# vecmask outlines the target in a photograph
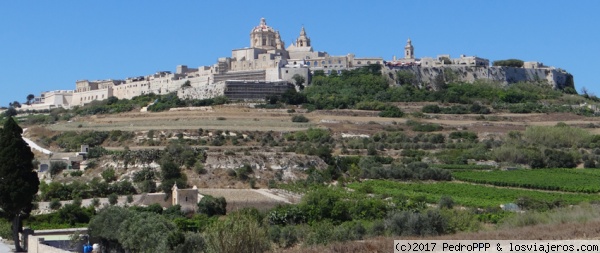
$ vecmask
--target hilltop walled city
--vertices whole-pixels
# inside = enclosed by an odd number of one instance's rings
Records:
[[[37,252],[387,252],[392,241],[406,238],[519,240],[600,238],[600,99],[583,88],[580,96],[575,89],[572,73],[535,61],[491,59],[465,55],[415,56],[417,40],[403,39],[389,58],[330,54],[315,48],[308,27],[301,26],[297,38],[286,46],[279,31],[262,18],[249,32],[249,46],[231,50],[231,56],[218,58],[215,64],[195,68],[180,64],[174,70],[123,79],[77,80],[73,90],[57,90],[28,95],[24,106],[17,101],[0,109],[1,139],[0,187],[10,201],[0,195],[0,214],[6,213],[5,206],[19,199],[24,206],[11,221],[0,220],[0,253],[12,242],[14,252]],[[31,190],[25,197],[23,184]],[[32,180],[20,180],[27,174]]]
[[[276,29],[267,25],[266,19],[262,18],[259,24],[250,30],[250,46],[232,50],[231,57],[222,57],[213,65],[193,68],[183,65],[177,66],[175,73],[168,71],[161,71],[151,75],[128,78],[124,80],[76,80],[75,90],[61,90],[42,92],[30,106],[20,108],[37,110],[61,107],[66,108],[84,105],[93,101],[103,100],[113,96],[120,99],[130,99],[136,96],[152,93],[164,95],[175,91],[180,98],[203,99],[224,95],[233,100],[257,100],[264,99],[266,95],[280,94],[295,86],[293,77],[298,75],[309,81],[314,71],[322,71],[326,74],[348,70],[375,64],[383,66],[383,72],[393,77],[397,70],[413,71],[419,83],[426,87],[434,83],[437,77],[449,71],[454,72],[458,81],[472,82],[478,79],[488,79],[506,84],[524,81],[544,81],[555,88],[562,88],[569,85],[569,74],[563,70],[543,65],[539,62],[524,62],[523,68],[490,66],[490,60],[478,57],[461,55],[457,58],[452,58],[448,55],[439,55],[435,58],[429,57],[416,58],[412,41],[408,39],[403,51],[403,58],[397,58],[387,61],[380,57],[357,57],[351,53],[341,56],[330,55],[326,52],[314,50],[311,40],[303,26],[296,41],[287,47]]]

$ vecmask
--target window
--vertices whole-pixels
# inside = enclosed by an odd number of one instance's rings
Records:
[[[306,65],[309,66],[310,66],[310,62],[306,62]]]
[[[338,64],[341,64],[343,62],[340,60],[338,60]]]
[[[358,61],[357,64],[361,64],[361,61]]]
[[[321,64],[324,65],[325,63],[325,61],[322,61]]]
[[[288,70],[286,70],[285,73],[288,73]]]

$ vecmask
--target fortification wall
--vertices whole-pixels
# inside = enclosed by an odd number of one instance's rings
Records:
[[[225,86],[225,82],[223,80],[222,82],[210,83],[203,83],[199,82],[196,86],[195,84],[190,87],[181,88],[177,90],[177,94],[179,98],[184,99],[206,99],[224,95]]]
[[[413,73],[417,82],[423,86],[435,87],[436,83],[442,80],[449,81],[472,82],[479,79],[482,79],[499,82],[505,85],[521,82],[544,82],[556,89],[562,89],[572,85],[572,76],[565,71],[551,68],[524,68],[506,67],[484,66],[453,66],[433,67],[411,66],[405,66],[403,67],[396,67],[385,70],[390,74],[395,77],[396,71],[409,71]]]

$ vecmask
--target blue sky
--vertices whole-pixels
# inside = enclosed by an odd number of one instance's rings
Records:
[[[457,57],[461,54],[474,55],[492,60],[516,58],[528,61],[538,61],[567,70],[574,75],[577,91],[583,87],[600,96],[600,67],[597,63],[600,58],[600,14],[600,1],[587,0],[569,1],[517,1],[513,0],[491,1],[471,0],[441,1],[376,1],[353,0],[339,1],[156,1],[150,0],[112,1],[30,1],[25,0],[0,2],[0,86],[4,92],[0,92],[0,106],[6,106],[13,100],[23,102],[28,94],[38,95],[43,91],[61,89],[74,89],[76,79],[118,79],[151,74],[160,70],[174,71],[176,66],[181,64],[195,67],[214,64],[218,57],[230,56],[230,50],[249,46],[249,31],[265,16],[268,25],[278,29],[287,47],[298,35],[303,24],[315,49],[337,55],[352,53],[360,57],[375,56],[390,60],[393,55],[401,56],[407,37],[412,38],[416,57],[446,54]]]

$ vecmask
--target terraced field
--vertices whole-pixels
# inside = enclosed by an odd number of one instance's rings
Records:
[[[455,202],[461,205],[471,207],[486,207],[497,206],[508,203],[514,203],[519,197],[528,197],[535,200],[546,201],[553,201],[560,200],[568,204],[577,204],[583,202],[596,201],[600,201],[600,195],[596,194],[572,193],[550,192],[546,192],[522,189],[504,188],[466,183],[454,182],[408,183],[391,181],[377,180],[370,180],[360,183],[353,183],[348,186],[353,189],[370,188],[374,194],[380,194],[395,197],[401,197],[405,196],[412,197],[422,196],[430,203],[437,203],[442,196],[451,196]]]
[[[458,180],[481,184],[488,184],[498,186],[514,187],[534,189],[560,191],[590,193],[596,193],[600,192],[600,170],[592,169],[536,169],[534,170],[490,171],[456,171],[452,173],[453,177]]]

